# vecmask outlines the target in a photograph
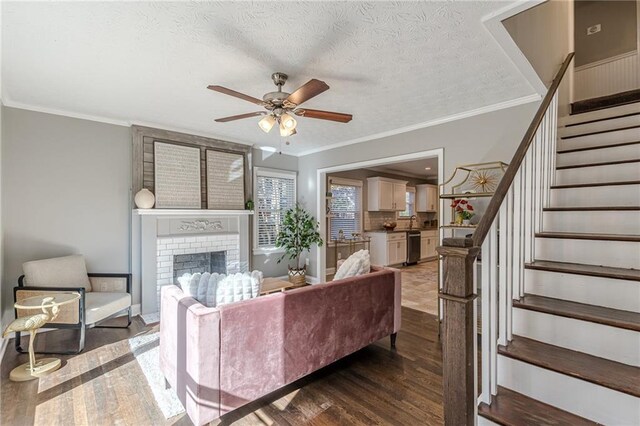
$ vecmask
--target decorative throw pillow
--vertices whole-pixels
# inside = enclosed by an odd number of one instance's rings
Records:
[[[206,305],[206,298],[208,286],[209,285],[210,273],[206,272],[201,275],[198,285],[197,295],[196,299],[201,303]]]
[[[216,307],[217,305],[216,297],[219,278],[220,277],[218,273],[214,273],[210,275],[210,276],[206,294],[205,305],[208,307]]]
[[[190,297],[197,298],[198,287],[200,276],[202,274],[190,274],[186,273],[177,279],[182,289],[185,294]]]
[[[253,271],[251,274],[251,296],[254,297],[258,297],[260,293],[262,285],[263,279],[263,275],[261,271]]]
[[[370,272],[370,256],[368,250],[361,250],[351,255],[340,267],[339,267],[334,276],[334,281],[335,281],[364,274]]]

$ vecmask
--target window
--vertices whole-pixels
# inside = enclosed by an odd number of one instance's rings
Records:
[[[331,178],[329,187],[332,194],[331,205],[331,211],[329,233],[329,237],[333,240],[338,239],[339,231],[343,231],[345,238],[350,238],[352,233],[362,233],[362,181]]]
[[[280,229],[285,212],[289,209],[294,207],[296,202],[296,173],[292,172],[255,168],[254,177],[255,208],[254,247],[258,252],[275,250],[275,242]]]
[[[415,214],[415,204],[416,192],[415,188],[408,187],[405,195],[406,197],[406,208],[404,211],[398,212],[398,218],[409,218]]]

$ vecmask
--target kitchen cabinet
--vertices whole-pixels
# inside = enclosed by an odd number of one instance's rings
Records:
[[[416,212],[434,212],[438,210],[438,188],[436,185],[424,184],[416,185]]]
[[[421,253],[420,259],[422,260],[432,258],[437,258],[437,253],[436,248],[438,245],[438,233],[437,229],[432,231],[421,231]]]
[[[370,247],[371,264],[383,266],[396,265],[406,262],[407,258],[407,238],[405,232],[384,232],[372,232],[365,235],[371,239]]]
[[[406,208],[406,181],[402,181],[380,177],[367,178],[367,199],[368,211],[404,211]]]

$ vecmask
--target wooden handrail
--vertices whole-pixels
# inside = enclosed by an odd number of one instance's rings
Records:
[[[567,56],[556,75],[522,140],[514,155],[493,196],[472,237],[473,246],[480,247],[484,241],[501,206],[524,159],[529,148],[544,117],[574,56],[574,52],[570,52]],[[448,245],[445,238],[442,245]]]

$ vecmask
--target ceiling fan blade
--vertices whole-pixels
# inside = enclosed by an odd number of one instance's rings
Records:
[[[264,115],[267,113],[263,111],[257,111],[259,112],[255,112],[238,115],[221,118],[214,120],[217,122],[227,122],[242,119],[247,118]]]
[[[299,109],[294,111],[296,115],[304,117],[335,121],[338,122],[347,123],[352,120],[352,115],[348,114],[326,111],[310,109]]]
[[[265,103],[261,100],[241,93],[221,86],[215,85],[210,85],[206,87],[211,90],[231,96],[242,99],[249,102],[262,106]]]
[[[288,96],[287,101],[288,101],[296,105],[299,105],[308,100],[329,89],[329,86],[324,82],[316,79],[312,79],[299,88]]]

